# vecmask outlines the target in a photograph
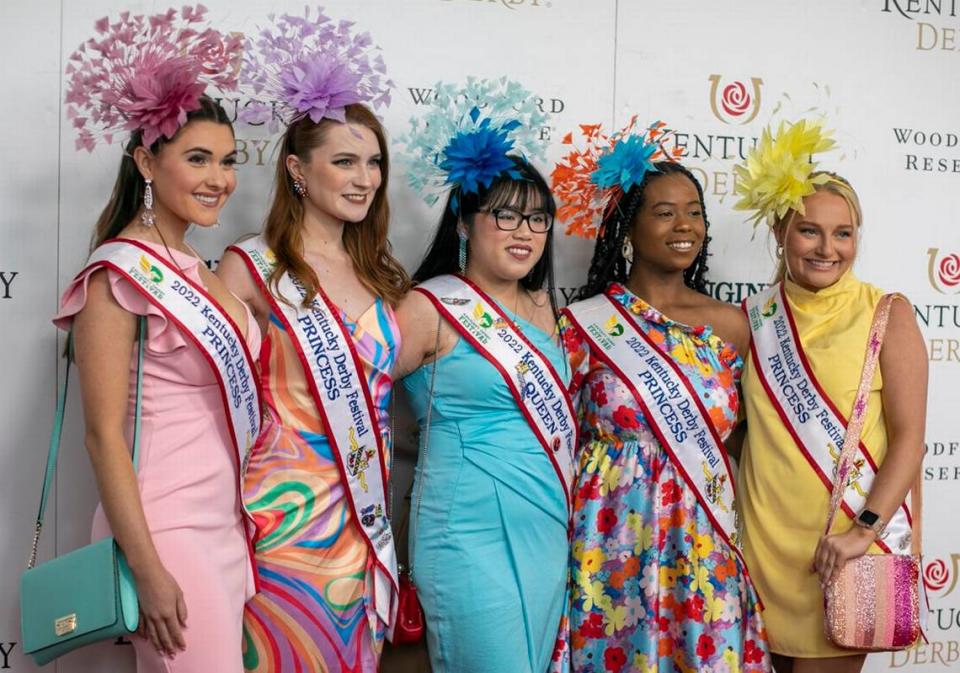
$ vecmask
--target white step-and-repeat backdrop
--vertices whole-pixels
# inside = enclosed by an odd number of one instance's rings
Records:
[[[931,377],[925,466],[925,576],[932,604],[928,643],[904,653],[871,655],[866,671],[937,671],[960,667],[960,539],[955,515],[960,506],[960,231],[958,217],[960,178],[960,4],[955,0],[753,0],[698,2],[691,0],[329,0],[323,4],[331,17],[352,19],[380,45],[396,89],[382,119],[393,137],[403,132],[438,80],[509,76],[535,92],[551,119],[541,133],[551,141],[546,172],[565,150],[559,139],[583,122],[616,128],[637,113],[641,121],[666,120],[686,148],[684,161],[704,183],[713,240],[710,276],[715,297],[736,302],[765,285],[773,265],[765,231],[754,236],[742,213],[733,212],[734,167],[770,121],[821,113],[836,131],[842,150],[822,156],[824,164],[850,178],[862,197],[866,219],[857,273],[866,281],[905,292],[914,303],[928,350]],[[18,578],[28,555],[58,376],[64,371],[51,321],[62,288],[83,264],[93,223],[111,190],[121,150],[115,146],[79,154],[62,107],[65,59],[91,32],[95,19],[125,10],[145,14],[166,10],[168,4],[132,0],[3,0],[0,10],[0,84],[5,122],[0,132],[0,444],[0,670],[34,671],[19,642]],[[277,139],[264,130],[237,125],[241,184],[227,207],[221,229],[194,233],[191,242],[212,260],[238,235],[257,230],[266,208]],[[59,478],[41,550],[42,559],[85,543],[96,496],[83,448],[79,406],[73,390]],[[407,187],[398,167],[389,188],[394,215],[391,240],[409,269],[417,262],[440,212],[425,206]],[[207,0],[211,22],[222,31],[252,32],[270,13],[303,12],[303,1]],[[133,671],[131,647],[120,644],[89,648],[57,663],[60,672]],[[583,280],[591,244],[560,236],[557,264],[565,297]],[[224,103],[232,115],[243,101],[229,98]]]

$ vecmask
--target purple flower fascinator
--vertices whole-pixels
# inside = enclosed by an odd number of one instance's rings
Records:
[[[268,123],[271,130],[277,131],[279,119],[288,124],[307,116],[315,123],[327,118],[344,122],[346,105],[364,102],[376,108],[390,103],[390,89],[395,85],[386,75],[386,67],[379,49],[366,32],[355,34],[353,22],[343,20],[335,23],[319,6],[313,14],[308,6],[302,16],[286,14],[279,16],[269,15],[273,25],[263,28],[256,36],[247,38],[240,78],[243,86],[253,98],[239,114],[243,121],[254,124]]]
[[[172,138],[186,121],[188,112],[199,108],[199,100],[208,85],[227,92],[237,87],[242,40],[240,35],[225,35],[205,25],[206,8],[201,4],[149,16],[121,13],[115,22],[105,17],[95,23],[96,36],[86,41],[70,56],[66,71],[68,78],[66,97],[67,115],[77,133],[76,148],[92,151],[99,139],[109,144],[131,132],[141,129],[143,145],[148,147],[160,138]]]

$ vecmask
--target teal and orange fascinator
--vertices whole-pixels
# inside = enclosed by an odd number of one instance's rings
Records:
[[[669,145],[668,139],[671,135],[664,122],[658,121],[643,129],[637,129],[637,118],[635,115],[624,128],[607,136],[600,124],[580,125],[580,130],[585,142],[582,148],[573,147],[556,165],[551,175],[553,193],[560,203],[557,216],[567,224],[566,234],[595,239],[600,232],[603,220],[633,186],[640,184],[648,172],[656,172],[655,162],[666,160],[677,161],[683,148]],[[563,137],[563,145],[574,145],[573,132]]]

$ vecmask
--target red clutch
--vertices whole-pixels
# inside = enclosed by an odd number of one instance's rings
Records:
[[[417,590],[408,572],[401,572],[399,576],[399,586],[398,607],[396,621],[392,643],[396,645],[412,644],[418,642],[424,637],[425,629],[425,620],[423,610],[417,595]]]

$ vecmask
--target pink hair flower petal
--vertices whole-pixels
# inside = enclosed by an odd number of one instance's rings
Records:
[[[95,36],[87,40],[69,57],[66,72],[68,80],[65,98],[68,118],[90,120],[79,128],[77,148],[91,151],[100,142],[109,144],[124,137],[127,131],[142,131],[144,145],[149,146],[160,138],[172,138],[186,121],[189,112],[198,108],[200,99],[209,85],[223,92],[236,89],[241,56],[239,38],[222,34],[205,25],[206,8],[202,5],[184,7],[179,11],[172,9],[150,16],[122,12],[116,22],[105,16],[94,23]]]

